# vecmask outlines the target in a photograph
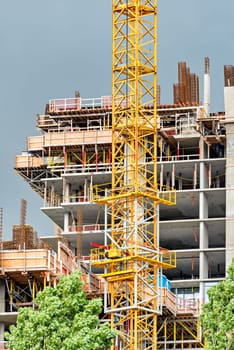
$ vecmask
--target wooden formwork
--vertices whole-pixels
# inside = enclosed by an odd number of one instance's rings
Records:
[[[63,146],[88,144],[101,144],[106,143],[110,144],[112,140],[112,137],[111,130],[90,130],[86,131],[79,131],[58,133],[48,133],[44,135],[44,147]]]
[[[38,168],[42,166],[43,164],[43,160],[44,159],[33,156],[27,155],[19,155],[15,157],[15,167],[16,169],[21,168]]]
[[[0,268],[2,273],[17,272],[22,272],[45,271],[50,271],[56,273],[60,273],[60,265],[56,258],[56,254],[54,256],[50,250],[42,249],[33,249],[27,250],[21,249],[23,250],[5,250],[1,251],[1,258]]]
[[[45,147],[59,147],[72,145],[91,144],[101,144],[106,143],[111,144],[112,138],[111,134],[111,130],[88,130],[84,131],[59,132],[46,133],[42,136],[33,136],[27,138],[27,149],[29,152],[32,151],[41,150]]]
[[[32,151],[41,150],[43,149],[44,140],[44,136],[42,135],[38,136],[32,136],[27,138],[27,147],[28,151]]]
[[[34,276],[43,283],[48,282],[51,278],[56,279],[61,275],[68,274],[75,271],[77,269],[77,265],[71,251],[63,243],[59,242],[58,247],[58,254],[51,250],[53,249],[43,248],[25,249],[18,244],[18,249],[0,249],[0,278],[6,278],[6,276],[12,278],[18,282],[23,282],[27,280],[27,276]]]

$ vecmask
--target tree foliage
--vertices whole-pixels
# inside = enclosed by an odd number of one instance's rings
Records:
[[[203,327],[207,345],[206,349],[211,350],[234,350],[234,259],[231,265],[228,270],[227,276],[225,280],[212,287],[208,290],[208,295],[209,299],[208,303],[203,306],[201,317],[201,322]]]
[[[102,312],[102,300],[99,298],[88,300],[82,286],[84,286],[80,279],[80,273],[77,272],[68,276],[63,276],[58,284],[55,288],[47,287],[37,295],[36,302],[38,306],[37,310],[28,307],[19,309],[19,313],[16,326],[11,326],[9,332],[5,334],[8,344],[8,349],[13,350],[59,350],[99,350],[108,348],[111,344],[111,339],[115,337],[115,331],[111,330],[107,322],[100,324],[98,315]]]

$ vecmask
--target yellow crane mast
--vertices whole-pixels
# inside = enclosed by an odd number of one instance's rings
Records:
[[[158,188],[157,181],[157,78],[157,0],[112,0],[112,175],[112,186],[105,197],[97,196],[95,200],[100,203],[105,203],[110,208],[111,220],[111,230],[106,232],[106,242],[110,240],[110,248],[99,252],[98,256],[93,256],[94,264],[104,268],[105,290],[105,312],[110,314],[111,326],[119,332],[113,349],[130,350],[157,349],[157,316],[162,310],[162,298],[159,283],[163,269],[175,267],[175,254],[159,248],[158,223],[158,203],[169,205],[175,204],[175,192],[167,188]]]

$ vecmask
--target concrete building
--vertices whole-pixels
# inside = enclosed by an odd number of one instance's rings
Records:
[[[176,268],[163,272],[170,282],[170,288],[176,297],[174,303],[183,301],[183,309],[187,308],[186,301],[199,300],[200,304],[205,302],[207,289],[225,277],[225,272],[234,255],[234,241],[232,231],[232,225],[234,214],[233,199],[233,156],[234,89],[230,81],[232,70],[226,70],[225,91],[225,113],[210,113],[209,80],[209,63],[206,58],[204,93],[204,105],[191,101],[158,107],[158,173],[159,191],[168,186],[176,189],[176,206],[160,205],[160,247],[176,251],[177,261]],[[37,115],[37,126],[41,132],[40,136],[27,137],[27,151],[16,157],[15,169],[43,199],[43,205],[41,209],[58,227],[57,234],[44,238],[56,253],[58,241],[63,240],[76,257],[80,268],[86,272],[85,282],[87,290],[97,293],[103,293],[103,287],[100,281],[95,279],[95,275],[89,274],[90,250],[95,247],[105,246],[109,244],[107,232],[110,225],[110,219],[107,208],[93,201],[98,185],[104,193],[111,187],[112,165],[111,144],[112,140],[111,121],[112,101],[111,96],[83,99],[77,92],[74,98],[50,100],[43,114]],[[196,312],[186,320],[195,334],[186,343],[199,348],[202,341],[196,327],[198,307],[196,303]],[[179,329],[172,338],[169,331],[166,339],[159,339],[159,348],[167,344],[168,349],[173,347],[180,348],[182,340]],[[173,328],[180,316],[178,311],[164,327]],[[181,85],[176,90],[176,101],[180,100]],[[163,317],[158,319],[162,326],[166,322]],[[183,319],[186,312],[182,312]],[[198,82],[196,77],[196,90]]]

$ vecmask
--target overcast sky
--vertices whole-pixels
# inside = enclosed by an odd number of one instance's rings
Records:
[[[1,0],[0,21],[0,108],[1,117],[0,154],[0,205],[3,209],[4,214],[3,218],[4,238],[8,239],[11,234],[12,225],[20,223],[20,202],[22,197],[28,201],[27,223],[31,224],[41,236],[53,233],[52,223],[40,211],[42,201],[30,187],[14,170],[14,157],[26,149],[26,136],[39,135],[36,126],[36,114],[44,112],[45,105],[50,98],[73,97],[74,91],[79,90],[82,97],[97,97],[111,94],[111,0],[42,0],[38,1],[28,0]],[[223,64],[234,64],[234,27],[233,22],[234,0],[221,1],[215,0],[159,0],[158,31],[158,72],[162,103],[172,103],[172,86],[177,80],[177,61],[186,61],[192,71],[199,75],[202,83],[204,57],[209,55],[211,62],[211,111],[223,111]]]

